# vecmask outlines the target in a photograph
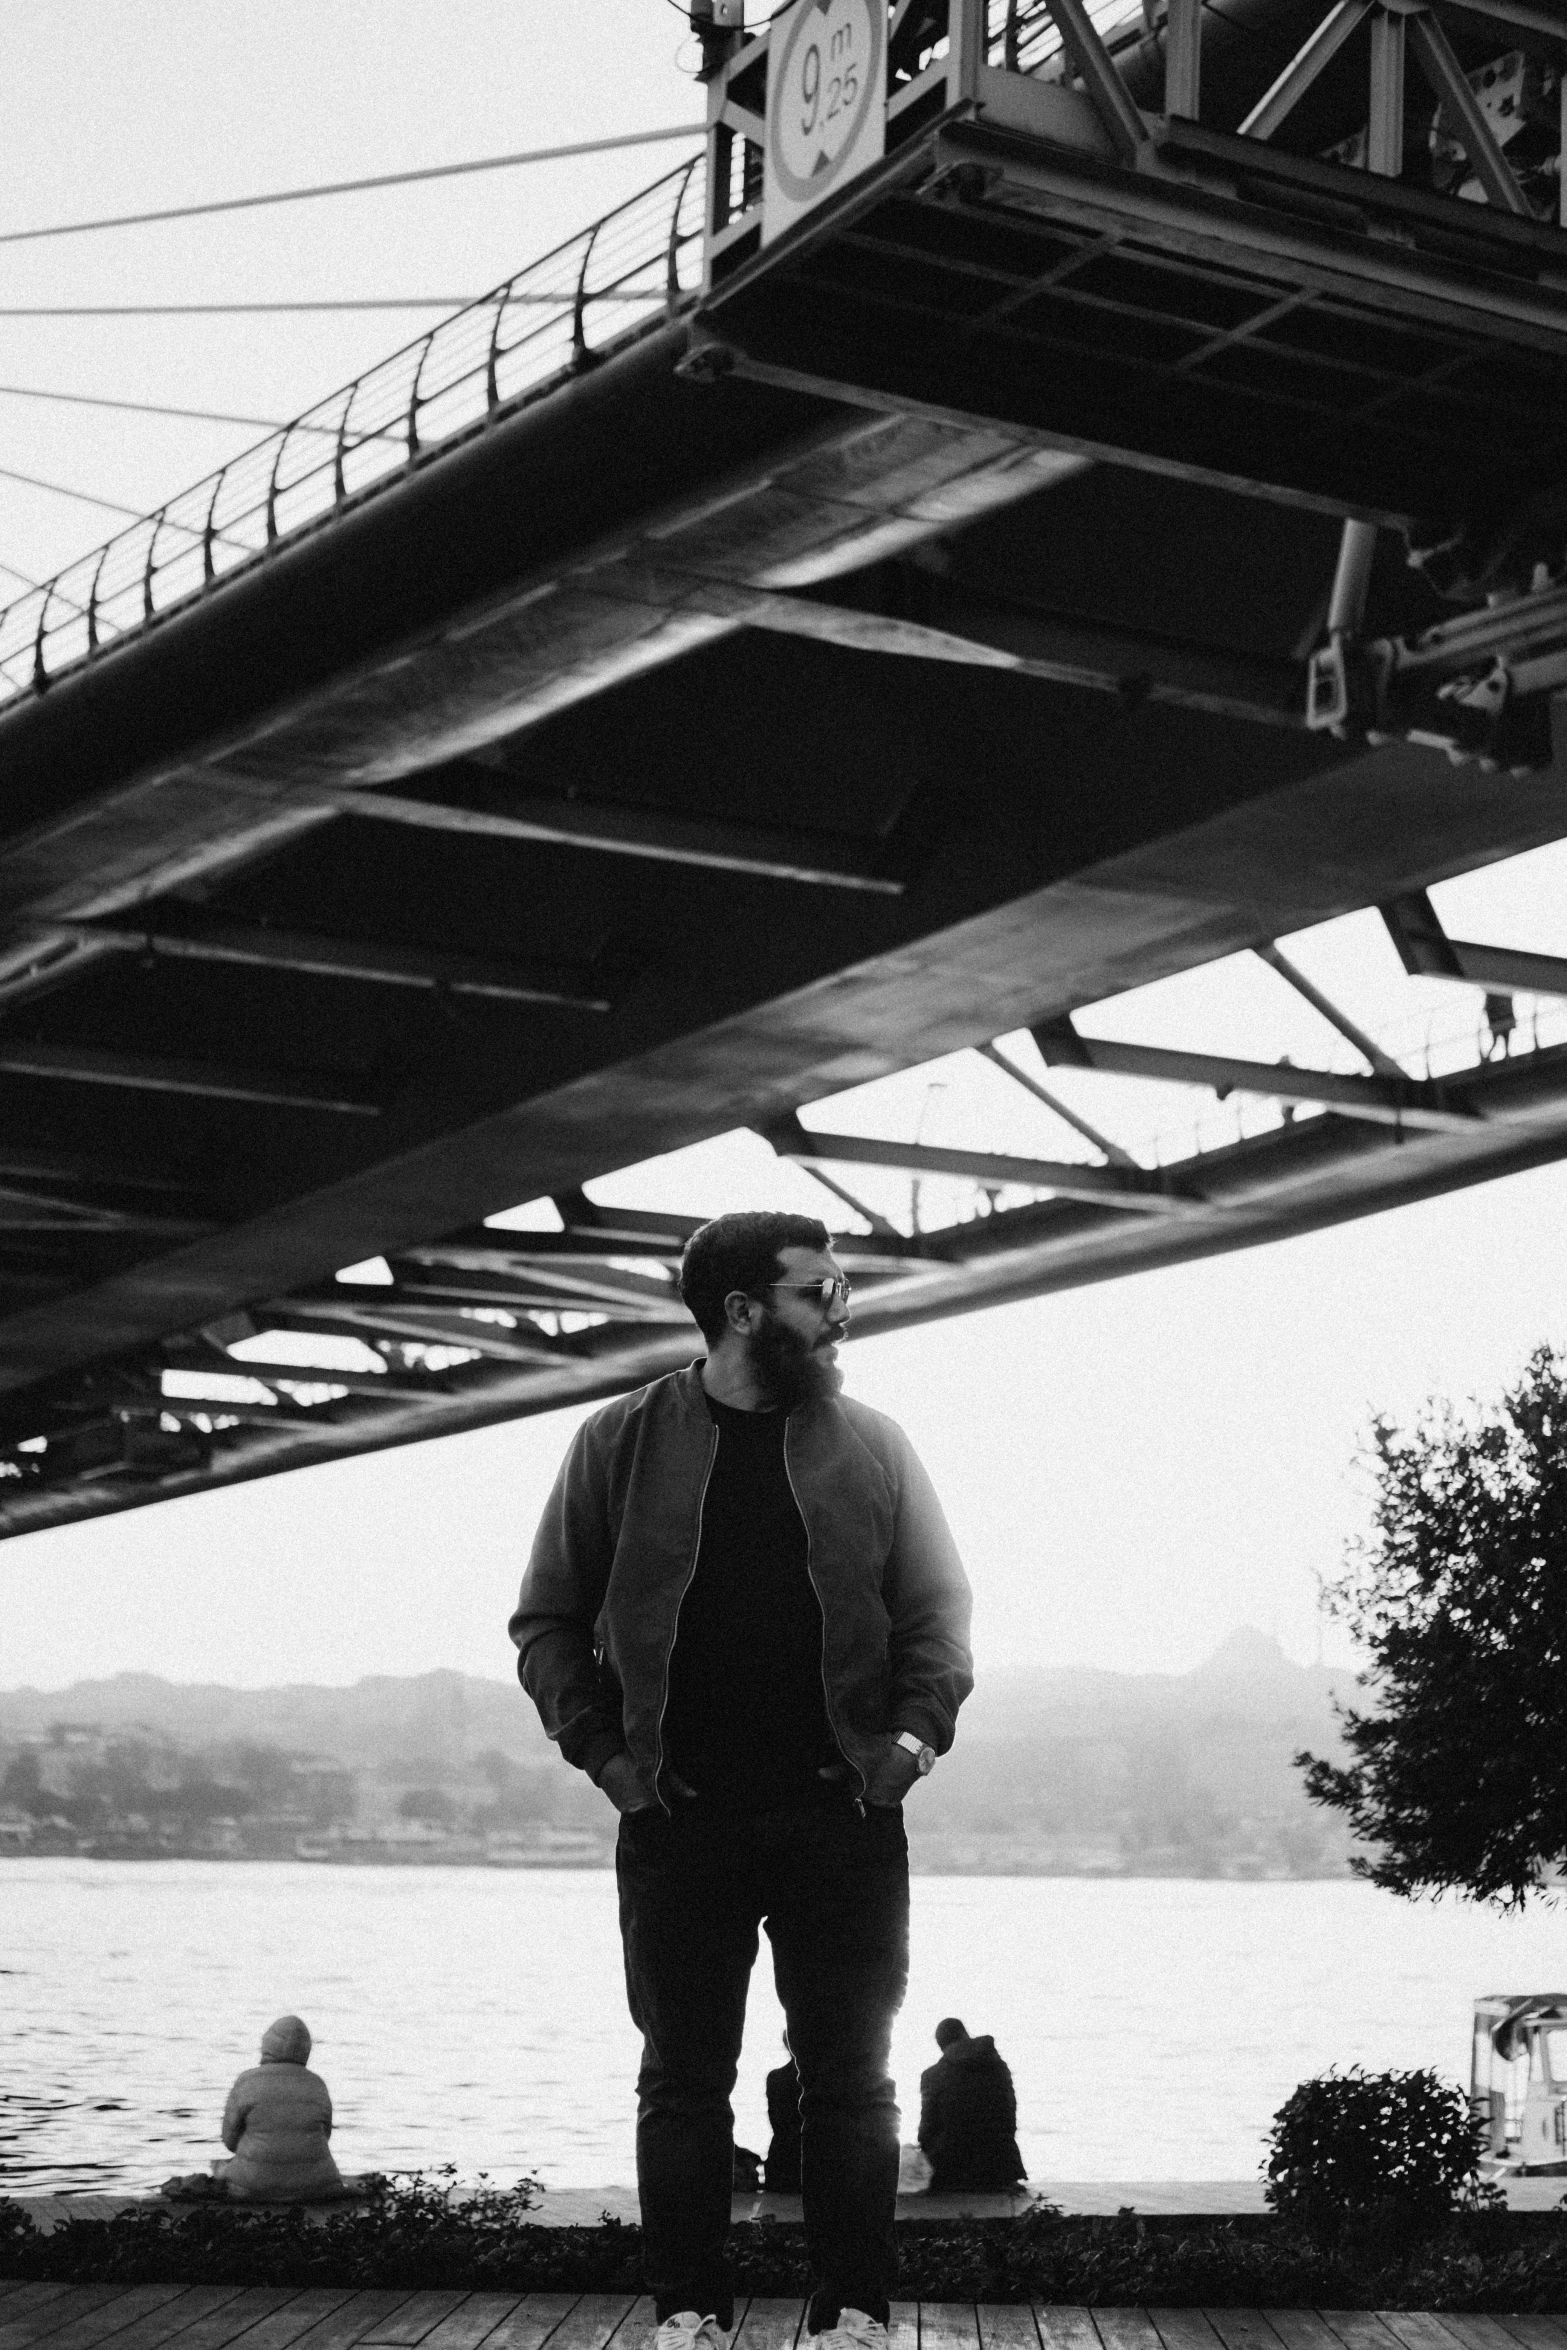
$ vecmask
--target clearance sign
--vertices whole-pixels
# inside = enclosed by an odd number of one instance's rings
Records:
[[[884,154],[886,117],[885,68],[886,0],[794,0],[772,27],[768,74],[762,242],[766,244]]]

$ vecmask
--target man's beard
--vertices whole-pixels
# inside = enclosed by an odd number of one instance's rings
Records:
[[[820,1348],[803,1339],[777,1321],[768,1318],[751,1336],[751,1363],[759,1381],[776,1406],[787,1411],[810,1402],[829,1398],[840,1393],[843,1383],[842,1373]]]

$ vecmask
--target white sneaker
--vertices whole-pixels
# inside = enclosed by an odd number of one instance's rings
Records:
[[[727,2350],[727,2336],[715,2317],[689,2310],[675,2313],[657,2326],[654,2350]]]
[[[836,2325],[823,2331],[811,2338],[819,2350],[888,2350],[888,2333],[886,2327],[857,2308],[847,2306],[842,2309]]]

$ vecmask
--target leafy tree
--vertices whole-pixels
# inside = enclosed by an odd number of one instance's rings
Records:
[[[1304,1753],[1295,1757],[1312,1800],[1346,1814],[1357,1837],[1379,1849],[1351,1865],[1371,1882],[1406,1897],[1455,1889],[1507,1908],[1519,1908],[1567,1852],[1567,1359],[1542,1346],[1497,1408],[1463,1414],[1431,1404],[1408,1434],[1379,1418],[1371,1433],[1376,1499],[1373,1535],[1351,1549],[1342,1575],[1326,1587],[1327,1603],[1371,1655],[1360,1684],[1374,1696],[1376,1711],[1339,1709],[1350,1759],[1341,1765]]]

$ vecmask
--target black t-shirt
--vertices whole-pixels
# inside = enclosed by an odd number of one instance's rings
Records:
[[[784,1453],[786,1414],[740,1410],[707,1398],[719,1439],[704,1499],[696,1571],[680,1605],[663,1727],[663,1755],[680,1777],[704,1796],[735,1809],[760,1810],[821,1791],[820,1768],[842,1761],[828,1725],[822,1667],[823,1617],[807,1568],[808,1537],[789,1482]]]

